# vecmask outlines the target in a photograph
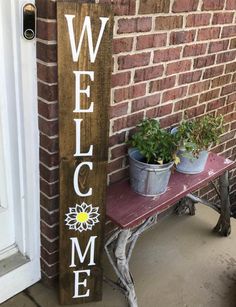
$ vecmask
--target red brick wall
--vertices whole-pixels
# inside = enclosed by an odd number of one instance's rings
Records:
[[[225,132],[219,145],[215,147],[214,151],[232,159],[236,158],[236,34],[236,0],[114,0],[115,21],[114,30],[113,50],[114,65],[112,79],[112,90],[110,111],[110,139],[108,175],[108,182],[112,183],[128,176],[127,151],[125,143],[136,124],[144,117],[159,117],[162,127],[168,127],[177,124],[183,117],[185,112],[190,117],[195,117],[206,113],[223,114],[225,119]],[[43,276],[49,281],[57,275],[58,247],[58,166],[57,86],[56,47],[56,1],[44,0],[36,0],[38,11],[38,40],[37,44],[39,112],[41,165],[41,194],[42,266]],[[236,202],[236,170],[231,175],[231,195]],[[215,197],[215,193],[209,186],[200,191],[209,198]],[[112,0],[100,0],[99,3],[110,3]]]
[[[40,140],[40,185],[41,193],[40,197],[41,225],[41,259],[42,277],[47,280],[56,276],[58,272],[58,217],[59,191],[58,186],[59,182],[58,171],[58,113],[57,90],[57,50],[56,39],[57,35],[56,26],[56,1],[36,0],[37,11],[38,15],[37,26],[37,57],[38,79],[38,106],[39,118]]]

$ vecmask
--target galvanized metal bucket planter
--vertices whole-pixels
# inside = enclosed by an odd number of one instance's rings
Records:
[[[193,156],[191,152],[188,152],[188,153],[184,150],[179,150],[177,154],[177,155],[180,159],[180,163],[176,166],[177,171],[182,173],[189,174],[197,174],[202,172],[203,170],[204,172],[205,167],[208,157],[208,152],[206,151],[202,151],[200,152],[198,157],[197,158]]]
[[[168,184],[171,173],[171,169],[174,163],[174,162],[169,163],[164,165],[150,164],[143,162],[144,158],[136,148],[131,148],[128,152],[129,157],[130,173],[130,181],[132,189],[137,193],[146,196],[155,196],[164,193],[167,189]]]
[[[187,174],[197,174],[203,172],[208,158],[208,151],[203,150],[202,152],[201,150],[197,158],[193,156],[192,152],[188,152],[184,149],[180,149],[179,151],[178,149],[177,155],[180,159],[180,164],[179,162],[176,166],[176,170],[179,172]],[[176,127],[171,130],[173,134],[177,132],[178,131],[178,127]]]

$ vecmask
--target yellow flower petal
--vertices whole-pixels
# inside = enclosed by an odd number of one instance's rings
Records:
[[[180,162],[180,159],[176,154],[174,157],[174,162],[177,166]]]
[[[83,223],[88,221],[89,217],[89,214],[85,212],[81,212],[77,214],[76,218],[77,222]]]

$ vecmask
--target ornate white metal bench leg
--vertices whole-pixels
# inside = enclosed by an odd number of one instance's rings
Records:
[[[137,307],[137,299],[135,291],[133,279],[130,273],[129,268],[129,260],[127,256],[127,251],[126,251],[128,240],[131,236],[131,232],[128,228],[128,230],[124,230],[120,233],[118,238],[117,243],[115,250],[115,255],[117,263],[117,267],[125,282],[125,286],[127,291],[126,296],[129,302],[130,307]]]
[[[139,236],[132,236],[132,231],[129,229],[125,230],[119,230],[114,233],[107,241],[105,245],[105,250],[107,254],[109,260],[118,278],[118,282],[114,282],[106,277],[107,281],[116,288],[118,287],[123,293],[127,299],[130,307],[138,307],[137,302],[133,279],[129,271],[129,261],[136,241]]]
[[[220,217],[217,224],[214,229],[215,232],[219,232],[221,235],[226,236],[230,235],[231,231],[230,219],[231,215],[229,193],[229,186],[228,171],[227,171],[222,175],[220,176],[219,181],[220,188],[221,208]]]
[[[196,209],[195,208],[195,204],[193,200],[188,197],[186,197],[182,199],[176,209],[176,213],[180,216],[183,215],[188,214],[192,216],[196,215],[195,214]]]
[[[120,229],[114,232],[108,239],[105,244],[105,250],[109,260],[118,278],[118,282],[115,282],[107,278],[104,279],[116,288],[119,288],[124,294],[128,300],[130,307],[138,307],[133,278],[129,270],[129,262],[138,237],[145,231],[157,223],[159,214],[158,212],[155,216],[150,217],[141,224],[131,229]]]

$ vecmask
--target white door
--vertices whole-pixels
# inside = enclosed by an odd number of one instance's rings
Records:
[[[37,118],[37,87],[35,42],[25,40],[22,36],[22,7],[26,2],[22,0],[0,0],[0,7],[0,303],[36,282],[40,279],[40,246],[39,235],[40,231],[39,220],[39,159],[38,154],[39,148]]]
[[[13,121],[9,121],[8,114],[10,115],[13,110],[15,102],[15,91],[12,80],[14,77],[14,65],[12,59],[13,40],[9,37],[8,39],[10,30],[9,27],[10,21],[6,13],[9,12],[10,7],[9,3],[5,4],[4,1],[0,3],[0,58],[0,105],[0,258],[4,250],[9,249],[15,242],[14,214],[13,211],[14,194],[12,190],[12,185],[13,181],[12,174],[12,161],[16,160],[17,148],[17,144],[16,140],[13,140],[16,129],[12,123],[15,123],[14,112],[13,115]],[[5,31],[7,25],[7,33]]]
[[[3,110],[4,98],[0,96],[0,260],[4,250],[5,251],[14,246],[15,240],[14,214],[13,211],[14,206],[13,205],[12,199],[9,199],[8,195],[11,196],[11,195],[7,189],[11,186],[6,184],[9,180],[7,178],[8,171],[7,163],[8,157],[6,157],[7,152],[5,149],[8,147],[5,141],[9,140],[6,137],[5,139],[4,130],[3,120],[4,122]],[[4,135],[5,140],[3,138]]]

